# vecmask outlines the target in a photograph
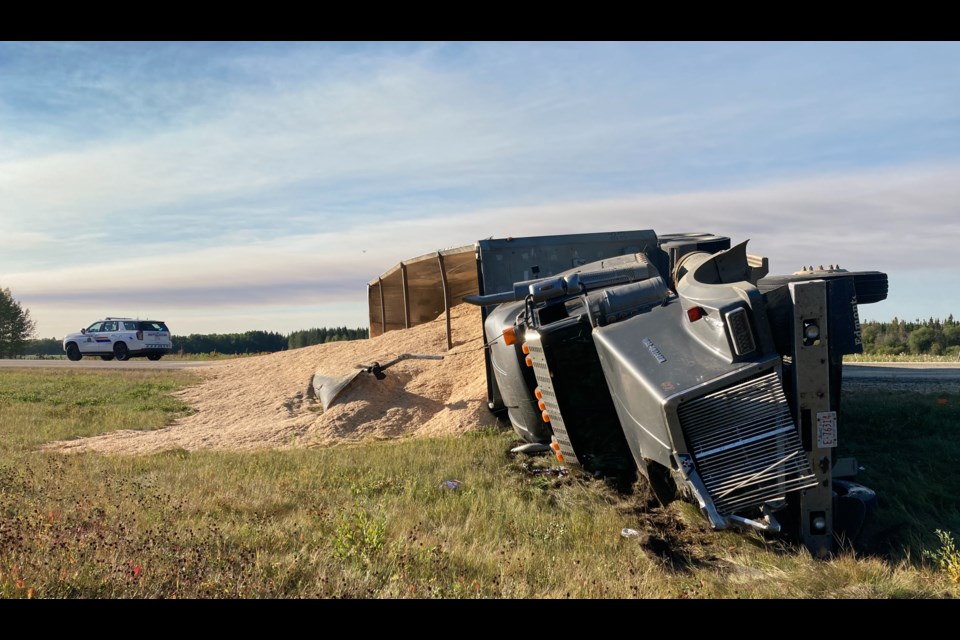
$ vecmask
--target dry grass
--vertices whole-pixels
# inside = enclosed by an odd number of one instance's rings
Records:
[[[956,479],[943,471],[956,456],[955,415],[920,414],[923,398],[904,408],[916,421],[882,406],[875,416],[854,405],[846,434],[862,463],[894,476],[886,482],[882,518],[871,532],[874,548],[858,554],[845,552],[828,561],[815,561],[804,551],[758,535],[710,531],[694,506],[678,502],[665,509],[653,507],[641,483],[625,493],[607,482],[572,473],[563,477],[533,471],[552,467],[550,458],[511,458],[512,435],[489,421],[463,436],[382,441],[321,448],[239,452],[170,450],[140,457],[84,453],[68,456],[38,450],[41,443],[135,426],[152,429],[189,409],[168,394],[191,379],[179,373],[0,372],[0,597],[107,598],[783,598],[960,597],[960,587],[921,551],[936,548],[934,528],[957,530]],[[899,475],[912,466],[908,450],[890,451],[889,439],[904,434],[917,446],[938,449],[945,465],[926,469],[907,486],[897,486]],[[623,526],[641,530],[639,538],[620,537]],[[457,490],[443,484],[452,478],[462,482]],[[931,400],[930,413],[944,408]]]

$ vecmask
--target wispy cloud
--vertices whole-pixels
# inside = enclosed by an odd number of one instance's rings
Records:
[[[561,202],[546,205],[453,211],[448,216],[397,220],[388,225],[370,223],[325,233],[302,233],[272,240],[187,251],[0,276],[33,304],[44,305],[82,301],[88,309],[132,305],[176,309],[263,308],[263,323],[271,323],[270,306],[347,304],[353,323],[366,323],[366,283],[399,261],[444,248],[471,243],[481,238],[652,228],[659,233],[706,231],[730,236],[735,243],[750,238],[750,251],[770,257],[774,273],[790,273],[804,265],[837,264],[851,270],[880,270],[895,274],[937,269],[959,270],[946,260],[960,234],[960,218],[953,213],[960,198],[960,166],[945,166],[907,172],[875,172],[778,183],[755,188],[609,200]],[[893,290],[890,299],[912,304],[913,297]],[[926,289],[919,282],[915,294]]]
[[[41,327],[59,327],[68,302],[74,310],[153,303],[187,317],[201,300],[211,317],[228,307],[234,311],[216,322],[298,317],[293,301],[318,314],[332,308],[365,322],[363,283],[401,259],[484,237],[645,228],[666,232],[705,230],[751,241],[751,251],[767,254],[781,272],[806,264],[839,263],[851,269],[938,269],[957,230],[960,77],[954,73],[960,50],[952,43],[0,43],[0,283],[32,302]]]

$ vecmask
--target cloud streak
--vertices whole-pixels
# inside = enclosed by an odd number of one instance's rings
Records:
[[[359,225],[334,232],[298,234],[272,240],[112,261],[0,276],[21,294],[25,302],[39,305],[80,304],[94,310],[124,303],[174,309],[264,308],[263,324],[270,324],[270,305],[349,305],[351,323],[366,323],[366,283],[399,261],[444,248],[469,244],[481,238],[653,228],[658,233],[705,231],[730,236],[735,243],[750,238],[750,252],[769,256],[774,273],[790,273],[803,265],[837,263],[851,270],[882,270],[894,275],[920,270],[957,269],[948,259],[960,234],[960,217],[955,215],[956,202],[960,201],[960,166],[864,173],[776,183],[754,188],[604,200],[565,202],[523,207],[505,207],[452,212],[448,216]],[[891,299],[901,299],[903,292],[892,291]]]
[[[903,273],[941,270],[957,232],[960,78],[954,73],[960,48],[954,43],[0,43],[0,281],[31,306],[44,334],[89,321],[89,316],[149,306],[208,330],[244,329],[241,320],[294,331],[304,309],[322,318],[338,312],[365,323],[365,282],[402,259],[486,237],[651,228],[659,232],[707,231],[751,241],[751,252],[767,254],[778,272],[819,263]],[[928,287],[927,299],[947,304]],[[915,292],[902,306],[921,304]]]

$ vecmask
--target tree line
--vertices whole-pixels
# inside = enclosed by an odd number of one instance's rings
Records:
[[[191,354],[208,353],[236,354],[255,353],[267,353],[299,348],[337,341],[363,339],[368,338],[368,329],[362,328],[350,329],[346,327],[323,328],[294,331],[288,335],[275,332],[255,331],[226,334],[190,334],[186,336],[172,336],[173,351]]]
[[[194,334],[172,337],[174,351],[189,354],[213,353],[234,354],[273,352],[344,340],[366,339],[370,336],[367,328],[324,327],[295,331],[287,335],[274,332],[256,331],[225,334]],[[960,356],[960,323],[951,315],[945,320],[933,318],[908,322],[897,318],[890,321],[867,321],[861,323],[864,353],[878,355],[900,354]],[[59,355],[63,354],[62,339],[23,339],[18,347],[0,334],[0,357],[15,357],[21,355]],[[0,319],[0,332],[5,326]]]
[[[357,328],[353,329],[344,326],[331,328],[318,328],[296,331],[290,334],[287,339],[287,349],[293,349],[331,342],[362,339],[369,338],[369,330],[365,328]]]
[[[367,328],[327,327],[295,331],[287,335],[274,332],[258,331],[222,334],[190,334],[186,336],[172,336],[173,352],[193,354],[208,353],[236,354],[273,352],[344,340],[366,339],[370,336]],[[861,323],[864,353],[878,355],[899,354],[960,356],[960,324],[952,314],[945,320],[931,318],[924,320],[905,321],[896,317],[890,321],[869,321]],[[59,355],[63,353],[62,340],[57,338],[31,339],[35,326],[28,309],[23,308],[8,289],[0,289],[0,359],[28,355]]]
[[[330,342],[361,339],[368,338],[368,328],[358,328],[336,327],[330,328],[324,327],[295,331],[288,335],[275,332],[259,331],[249,331],[241,333],[173,335],[171,339],[173,346],[172,353],[195,354],[215,353],[230,354],[270,353],[290,349],[295,349]],[[31,355],[63,355],[62,339],[54,338],[24,340],[21,348],[4,357],[11,357]]]
[[[910,354],[919,355],[924,354],[935,355],[960,356],[960,324],[951,313],[946,320],[932,318],[908,322],[895,317],[892,321],[883,322],[871,321],[861,323],[864,353],[880,355]]]

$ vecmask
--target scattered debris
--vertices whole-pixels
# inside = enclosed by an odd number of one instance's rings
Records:
[[[569,471],[566,467],[540,468],[535,468],[529,463],[523,463],[520,467],[530,475],[537,476],[543,475],[564,476],[568,475]]]
[[[528,455],[534,455],[545,452],[550,451],[551,447],[547,444],[535,443],[528,443],[515,447],[510,450],[510,453],[522,453]]]
[[[383,371],[393,365],[404,360],[411,359],[443,360],[444,355],[428,354],[418,354],[404,353],[382,365],[378,362],[375,362],[371,365],[358,365],[358,368],[365,373],[370,373],[374,375],[376,379],[381,380],[385,379],[385,375]]]
[[[625,538],[637,538],[641,536],[641,532],[635,529],[625,527],[621,531],[621,536]]]
[[[460,488],[463,484],[461,481],[453,479],[454,480],[445,480],[442,484],[441,482],[441,487],[447,488],[451,490],[456,490]]]

